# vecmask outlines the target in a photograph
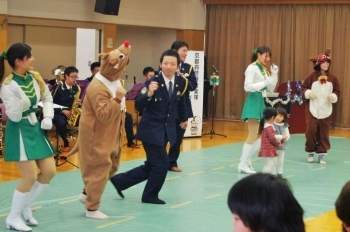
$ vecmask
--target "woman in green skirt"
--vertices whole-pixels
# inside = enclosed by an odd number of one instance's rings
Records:
[[[13,229],[23,231],[33,231],[27,224],[36,226],[38,223],[32,214],[31,205],[42,191],[47,187],[50,180],[54,177],[56,170],[53,155],[55,151],[42,129],[48,130],[52,128],[52,119],[54,114],[52,97],[50,92],[39,73],[32,71],[34,59],[30,46],[23,43],[16,43],[0,56],[0,73],[1,81],[0,96],[5,107],[8,118],[6,123],[5,142],[5,153],[4,160],[8,162],[12,161],[16,163],[22,175],[22,179],[18,184],[15,189],[12,201],[11,210],[6,220],[6,225],[8,229]],[[38,111],[38,102],[42,99],[43,107],[43,119],[40,126],[35,113]],[[4,79],[4,60],[7,60],[12,69],[12,73]],[[21,213],[26,223],[20,218]],[[37,166],[40,170],[39,175],[37,172]]]
[[[263,116],[263,111],[265,107],[264,98],[266,96],[266,92],[273,92],[277,84],[278,72],[278,67],[274,64],[270,67],[271,75],[267,70],[265,66],[269,64],[272,53],[269,47],[265,46],[261,46],[253,50],[251,62],[252,62],[247,68],[245,72],[245,77],[244,88],[248,95],[245,101],[242,113],[241,120],[247,121],[248,125],[248,137],[244,143],[240,163],[238,166],[238,172],[242,172],[250,174],[252,173],[256,173],[251,164],[251,157],[253,153],[254,147],[259,146],[257,139],[259,125],[259,121]]]

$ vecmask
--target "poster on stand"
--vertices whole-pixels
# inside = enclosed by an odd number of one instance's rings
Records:
[[[190,92],[190,98],[194,117],[188,119],[188,126],[185,132],[184,137],[195,137],[202,136],[203,109],[203,98],[204,76],[204,51],[188,51],[187,56],[185,62],[191,64],[195,73],[198,85],[196,89]]]

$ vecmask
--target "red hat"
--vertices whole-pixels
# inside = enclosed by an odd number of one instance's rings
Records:
[[[313,58],[309,58],[309,59],[312,63],[313,61],[314,67],[326,61],[331,62],[331,59],[329,55],[330,55],[330,50],[328,47],[324,53],[317,56]]]

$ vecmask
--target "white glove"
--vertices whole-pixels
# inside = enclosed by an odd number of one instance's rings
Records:
[[[52,127],[52,119],[48,117],[45,117],[41,122],[41,129],[48,130],[50,130]]]
[[[9,87],[10,90],[16,97],[21,98],[21,88],[13,81],[14,82],[10,82]]]
[[[274,64],[273,63],[270,67],[270,70],[272,74],[277,74],[279,70],[278,66]]]
[[[267,86],[273,83],[274,82],[273,78],[269,77],[267,78],[266,78],[264,82],[266,86]]]

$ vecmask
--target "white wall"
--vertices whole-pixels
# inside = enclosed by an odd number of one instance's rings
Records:
[[[144,27],[118,26],[117,41],[115,47],[119,47],[125,40],[129,40],[132,48],[130,56],[130,62],[127,68],[128,80],[126,80],[126,86],[125,86],[127,90],[131,89],[133,85],[133,77],[136,76],[136,83],[144,82],[143,76],[142,72],[144,67],[148,66],[152,66],[156,70],[158,70],[159,64],[159,60],[161,55],[165,50],[169,49],[173,41],[176,40],[176,30],[170,29],[144,28]]]
[[[5,6],[7,1],[7,14],[14,16],[44,18],[68,20],[91,22],[113,23],[118,24],[169,28],[205,30],[205,16],[204,5],[201,0],[139,0],[121,0],[118,16],[112,16],[95,13],[94,10],[95,0],[19,0],[0,0],[0,5],[1,3]]]
[[[96,41],[96,34],[98,34],[98,31],[94,29],[86,29],[78,28],[77,31],[77,38],[76,45],[77,43],[76,52],[76,66],[79,71],[79,79],[83,80],[91,76],[90,66],[92,62],[98,61],[98,52],[95,45],[99,43],[98,38]]]

